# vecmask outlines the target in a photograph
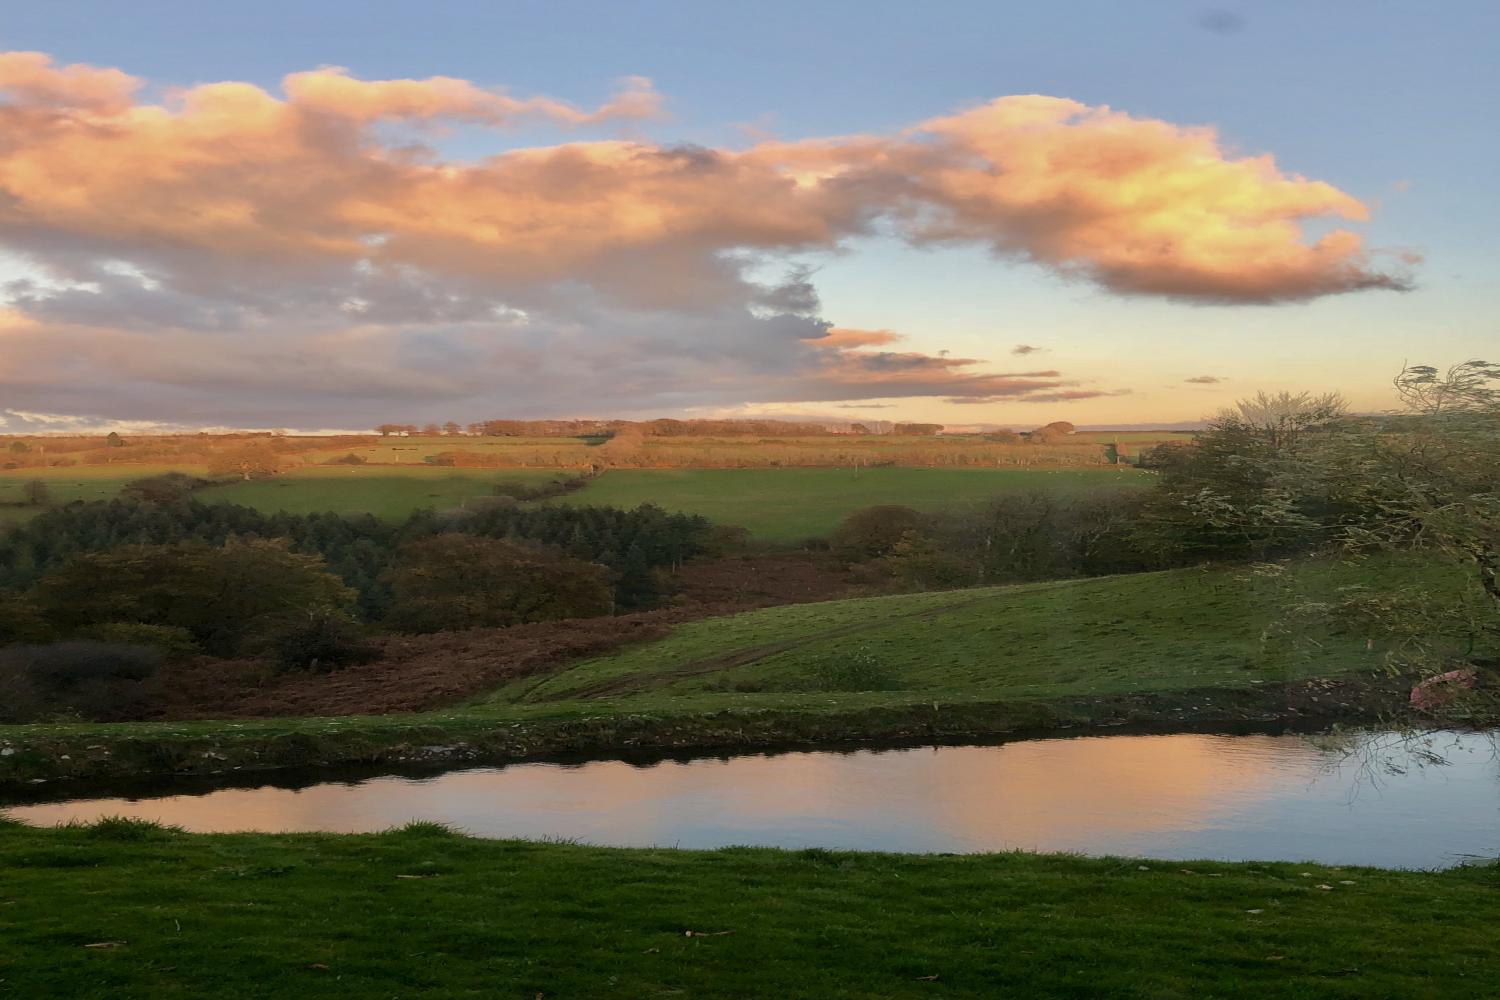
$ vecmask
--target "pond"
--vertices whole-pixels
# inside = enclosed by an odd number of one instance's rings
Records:
[[[1361,736],[1353,753],[1334,751],[1298,735],[1131,735],[1036,739],[993,745],[780,753],[656,762],[529,763],[458,770],[422,777],[389,775],[287,788],[269,785],[139,797],[92,798],[11,807],[8,814],[29,824],[49,825],[116,815],[151,819],[197,831],[377,831],[412,820],[439,820],[477,836],[569,839],[600,845],[700,848],[745,845],[921,852],[1060,851],[1170,859],[1279,860],[1431,869],[1500,855],[1500,767],[1494,734],[1441,733],[1414,747],[1391,736]]]

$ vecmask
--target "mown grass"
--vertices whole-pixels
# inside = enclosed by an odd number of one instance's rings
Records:
[[[1484,995],[1500,977],[1492,930],[1500,916],[1500,881],[1493,867],[1426,873],[1282,864],[1167,863],[1012,854],[951,857],[737,848],[711,852],[632,850],[464,838],[426,823],[380,835],[191,835],[116,820],[93,827],[40,830],[0,823],[0,989],[17,997],[123,998],[420,996],[641,998],[1098,997],[1412,998]]]
[[[384,519],[399,520],[422,508],[445,509],[459,507],[476,498],[492,495],[494,485],[504,480],[520,480],[530,483],[548,482],[561,474],[555,470],[523,469],[459,469],[416,465],[369,468],[358,466],[312,466],[293,469],[274,478],[235,483],[206,489],[196,495],[205,502],[224,502],[244,505],[268,512],[284,511],[296,514],[325,512],[373,514]]]
[[[846,468],[655,470],[610,470],[564,501],[630,508],[648,502],[671,510],[703,515],[714,522],[743,525],[759,540],[786,543],[828,535],[852,511],[877,504],[901,504],[926,511],[981,500],[1001,494],[1036,490],[1068,495],[1148,483],[1148,474],[1126,468],[1042,469],[1009,468],[999,469],[971,468],[936,469],[879,467],[855,470]]]

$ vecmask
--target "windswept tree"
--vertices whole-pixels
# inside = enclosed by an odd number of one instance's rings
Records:
[[[1466,635],[1464,661],[1487,645],[1492,656],[1500,646],[1500,365],[1472,359],[1442,371],[1430,366],[1408,366],[1394,380],[1403,408],[1386,418],[1360,421],[1355,432],[1341,437],[1327,455],[1329,474],[1348,505],[1366,514],[1338,528],[1338,542],[1353,553],[1414,550],[1427,553],[1435,574],[1418,576],[1397,590],[1353,592],[1337,603],[1313,609],[1387,639],[1405,665],[1437,673],[1453,665],[1453,643],[1443,641],[1456,633]]]
[[[1332,481],[1327,449],[1335,439],[1351,431],[1351,423],[1343,419],[1346,404],[1338,394],[1282,393],[1245,399],[1215,416],[1190,447],[1158,446],[1146,462],[1159,471],[1158,483],[1144,512],[1143,531],[1153,536],[1155,544],[1168,556],[1265,559],[1329,541],[1331,525],[1345,515],[1337,508],[1340,489]]]

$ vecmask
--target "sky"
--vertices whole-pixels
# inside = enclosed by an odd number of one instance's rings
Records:
[[[8,4],[0,35],[0,431],[223,426],[316,429],[500,417],[793,415],[1028,427],[1062,418],[1084,426],[1190,423],[1255,390],[1340,390],[1363,411],[1391,406],[1390,379],[1406,362],[1441,365],[1498,354],[1495,187],[1498,5],[1492,2],[998,3],[680,3],[85,2]]]

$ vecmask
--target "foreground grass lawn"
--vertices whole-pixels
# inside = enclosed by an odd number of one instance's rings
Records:
[[[630,508],[650,502],[666,509],[703,515],[714,522],[743,525],[758,539],[774,542],[794,542],[827,535],[852,511],[877,504],[899,504],[926,510],[983,500],[1002,493],[1038,490],[1069,494],[1147,483],[1149,475],[1129,468],[1043,469],[937,469],[880,467],[857,470],[842,468],[683,470],[610,470],[565,502]]]
[[[1500,880],[1494,867],[1423,873],[1281,864],[1170,863],[1028,855],[923,856],[744,849],[703,852],[616,849],[463,838],[429,825],[367,836],[185,835],[120,820],[93,827],[42,831],[0,823],[0,992],[19,997],[453,997],[580,998],[1231,997],[1405,998],[1483,996],[1500,978],[1494,928],[1500,917]]]
[[[390,466],[371,468],[355,466],[311,466],[292,470],[271,479],[256,480],[207,489],[196,495],[203,501],[240,504],[268,512],[284,511],[298,515],[331,511],[339,513],[369,513],[384,519],[399,520],[422,508],[444,509],[462,506],[468,500],[491,495],[495,484],[508,479],[533,483],[549,482],[560,474],[555,470],[513,469],[461,469],[425,466]]]

